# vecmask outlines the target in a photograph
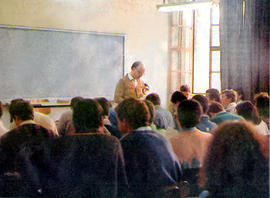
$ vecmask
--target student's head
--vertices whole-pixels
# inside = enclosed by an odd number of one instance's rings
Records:
[[[264,138],[262,134],[257,133],[253,126],[249,123],[245,121],[235,121],[233,122],[227,122],[221,125],[213,132],[214,136],[204,163],[206,178],[206,185],[208,190],[213,193],[213,197],[266,197],[259,193],[267,193],[268,189],[268,162],[264,157],[262,149],[264,146]]]
[[[224,107],[227,107],[230,103],[235,102],[236,102],[236,98],[237,94],[236,91],[235,91],[231,89],[227,89],[223,91],[222,90],[221,97],[221,102]]]
[[[172,94],[171,98],[171,102],[176,105],[177,105],[183,101],[187,99],[187,97],[182,93],[178,91],[176,91]]]
[[[34,118],[33,109],[32,105],[28,102],[21,99],[15,99],[17,100],[12,100],[9,107],[9,111],[11,119],[11,120],[15,120],[15,124],[18,125],[18,121],[20,121],[33,120]]]
[[[180,92],[184,94],[187,98],[189,98],[190,90],[189,86],[187,85],[181,85],[180,88]]]
[[[73,121],[76,132],[77,133],[83,133],[92,132],[103,126],[103,110],[99,103],[92,99],[82,99],[84,100],[79,101],[75,107],[73,111]]]
[[[150,114],[148,109],[144,101],[137,100],[132,98],[131,98],[123,100],[120,104],[119,102],[118,106],[114,109],[117,115],[118,121],[118,127],[119,131],[123,134],[127,133],[132,130],[134,130],[140,127],[147,126],[150,119]]]
[[[94,99],[102,106],[103,110],[103,116],[108,116],[109,115],[110,103],[106,98],[102,97]]]
[[[211,117],[215,116],[217,113],[224,111],[224,108],[222,104],[217,102],[212,102],[209,106],[208,111],[208,115]]]
[[[254,124],[257,125],[259,124],[261,120],[260,119],[257,111],[254,105],[249,101],[244,101],[240,103],[236,106],[236,111],[238,115],[242,116],[245,120],[250,121]]]
[[[244,100],[245,96],[244,98],[244,92],[242,88],[240,87],[235,90],[237,94],[237,98],[236,101],[239,102],[240,100]]]
[[[177,112],[178,120],[182,128],[190,128],[194,127],[200,122],[200,118],[202,114],[202,110],[201,106],[197,101],[193,100],[185,100],[179,104]]]
[[[207,98],[209,103],[213,102],[211,101],[221,102],[220,95],[218,90],[214,88],[211,88],[207,90],[206,93],[206,98]]]
[[[161,103],[159,95],[156,93],[152,93],[148,95],[147,96],[145,99],[151,102],[156,106],[156,105],[160,105]]]
[[[192,97],[192,99],[197,101],[201,105],[203,110],[203,114],[207,114],[208,110],[208,101],[206,97],[202,95],[196,95]]]
[[[143,62],[137,61],[133,63],[131,67],[131,74],[135,79],[139,79],[142,75],[143,77],[144,71],[145,73],[145,68],[143,64],[141,63]]]
[[[148,124],[150,127],[153,123],[155,118],[155,111],[154,104],[150,101],[146,99],[145,101],[144,101],[148,108],[150,115],[149,122],[148,120]]]
[[[72,98],[70,103],[71,107],[71,109],[74,109],[75,105],[80,101],[83,100],[83,97],[77,96]]]
[[[262,93],[255,95],[254,100],[255,100],[255,104],[258,110],[260,116],[264,118],[269,118],[269,98],[268,94]]]

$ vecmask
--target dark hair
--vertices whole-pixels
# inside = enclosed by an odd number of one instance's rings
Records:
[[[215,94],[219,95],[219,93],[218,89],[212,88],[210,88],[206,90],[206,93],[215,93]]]
[[[245,98],[243,89],[240,87],[235,90],[237,94],[237,95],[238,100],[240,95],[241,96],[241,100],[245,100],[243,99]]]
[[[171,102],[175,104],[178,102],[181,102],[187,99],[187,98],[184,94],[179,91],[175,91],[172,95],[171,98]]]
[[[185,100],[179,104],[177,113],[179,122],[183,128],[190,128],[194,127],[200,122],[200,118],[202,113],[202,109],[200,104],[197,101],[193,100]]]
[[[94,99],[102,106],[103,110],[103,114],[104,116],[108,116],[109,114],[110,104],[108,100],[104,97],[102,97]]]
[[[253,124],[258,125],[260,123],[261,119],[260,119],[257,111],[253,104],[249,101],[244,101],[240,103],[236,106],[236,111],[238,115],[242,116],[245,120],[253,122]]]
[[[77,96],[75,98],[74,96],[71,100],[70,104],[72,109],[74,109],[75,105],[80,101],[83,100],[83,97]]]
[[[102,120],[103,120],[103,110],[101,106],[95,100],[91,99],[84,99],[80,101],[75,106],[75,107],[73,111],[73,118],[74,126],[76,130],[76,133],[86,132],[90,132],[99,128]]]
[[[202,106],[203,112],[205,115],[208,111],[208,101],[206,97],[202,95],[196,95],[192,97],[192,99],[198,101],[201,106]]]
[[[14,117],[17,116],[19,120],[25,121],[26,120],[33,120],[34,118],[33,109],[32,105],[28,102],[23,100],[24,99],[15,99],[17,100],[12,100],[10,105],[9,107],[9,111],[11,119],[11,121],[16,118]]]
[[[255,104],[258,110],[260,116],[265,118],[269,118],[269,96],[264,93],[259,93],[261,94],[255,95],[254,100],[255,100]]]
[[[115,109],[115,111],[117,115],[119,120],[123,121],[124,120],[129,124],[132,129],[136,129],[143,126],[147,126],[149,121],[150,115],[149,111],[145,103],[145,102],[137,100],[132,98],[129,98],[124,100],[120,103],[118,105]]]
[[[148,122],[150,126],[153,122],[155,118],[155,111],[154,104],[150,101],[146,99],[144,102],[145,102],[148,108],[150,115],[149,121]]]
[[[218,113],[225,110],[224,109],[224,108],[222,104],[218,102],[212,101],[214,102],[210,102],[212,103],[210,104],[208,109],[208,113]]]
[[[208,93],[209,99],[211,101],[221,102],[221,99],[219,94],[215,93]]]
[[[235,102],[236,100],[236,98],[237,94],[235,90],[231,89],[226,89],[222,91],[221,95],[225,95],[226,97],[231,99],[232,102]]]
[[[160,105],[161,104],[159,95],[156,93],[152,93],[148,95],[147,96],[145,99],[150,101],[151,102],[155,105]]]
[[[220,125],[214,132],[214,137],[205,160],[204,164],[207,182],[205,187],[209,190],[213,197],[268,197],[268,161],[263,155],[260,146],[261,142],[263,145],[263,136],[256,132],[253,126],[245,121],[239,121],[237,122],[227,122]]]
[[[180,92],[190,92],[190,89],[188,85],[181,85],[180,88]]]
[[[136,68],[140,65],[142,65],[142,62],[141,61],[137,61],[133,63],[131,67],[131,69]]]

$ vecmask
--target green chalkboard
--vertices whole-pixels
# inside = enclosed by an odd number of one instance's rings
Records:
[[[94,32],[79,32],[63,30],[50,30],[27,28],[0,27],[0,77],[1,81],[0,86],[0,99],[29,98],[70,98],[75,96],[90,97],[98,97],[103,96],[109,99],[113,99],[114,90],[117,83],[124,73],[124,57],[125,35],[93,33]]]

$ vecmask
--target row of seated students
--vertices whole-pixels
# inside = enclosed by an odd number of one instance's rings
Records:
[[[194,96],[191,101],[177,92],[172,95],[172,102],[176,101],[174,108],[176,112],[173,116],[160,107],[160,100],[157,94],[149,94],[144,102],[128,98],[109,111],[107,99],[99,98],[94,100],[77,97],[72,100],[72,108],[67,119],[61,118],[58,126],[60,137],[56,137],[55,133],[33,123],[33,110],[28,102],[18,101],[10,105],[9,111],[17,127],[0,138],[0,165],[2,184],[1,188],[2,196],[34,196],[59,197],[180,197],[182,180],[188,180],[191,185],[189,196],[197,196],[202,189],[208,189],[200,195],[202,196],[206,193],[210,197],[268,197],[268,135],[259,132],[249,118],[239,117],[238,121],[212,124],[210,128],[204,121],[207,115],[208,99],[201,95]],[[71,126],[63,125],[72,131],[61,132],[61,123],[68,119]],[[200,189],[198,185],[198,173],[200,169]],[[216,103],[222,107],[222,112],[225,112],[221,103]],[[113,115],[111,121],[109,121],[109,115]],[[170,195],[176,189],[180,190]],[[216,104],[211,102],[209,106]],[[207,132],[201,132],[203,128]],[[193,173],[195,169],[195,180]],[[179,102],[179,98],[184,98]]]

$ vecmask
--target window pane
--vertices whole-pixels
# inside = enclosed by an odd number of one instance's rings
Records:
[[[179,90],[180,84],[180,73],[178,72],[172,72],[171,75],[171,90],[173,90],[173,92],[177,90]]]
[[[179,69],[179,52],[177,51],[171,51],[171,62],[172,60],[171,65],[172,63],[172,68],[170,69],[174,70],[174,71]]]
[[[187,10],[183,11],[183,25],[192,27],[192,22],[193,18],[192,14],[193,16],[193,11],[191,10]]]
[[[210,25],[210,9],[206,10],[204,9],[202,10],[198,10],[196,13],[195,31],[194,50],[194,68],[193,72],[194,72],[193,92],[196,93],[204,93],[209,87],[209,55],[210,51],[209,47],[210,39],[210,31],[209,33]]]
[[[220,75],[220,73],[212,73],[212,76],[211,87],[214,88],[218,89],[220,92],[221,88]]]
[[[220,46],[219,35],[219,26],[212,26],[212,46]]]
[[[219,72],[220,70],[220,51],[212,51],[212,72]]]
[[[171,47],[177,47],[178,46],[178,42],[179,36],[178,37],[179,33],[179,28],[177,27],[172,27],[171,30],[172,31],[171,34],[172,35],[171,40]]]
[[[212,24],[219,24],[219,7],[217,6],[213,6],[212,9]]]

